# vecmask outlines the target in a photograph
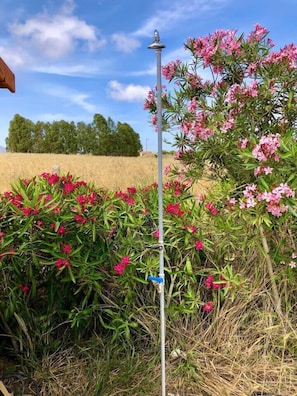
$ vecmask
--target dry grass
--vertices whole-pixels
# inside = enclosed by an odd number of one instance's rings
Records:
[[[20,178],[25,179],[33,177],[45,172],[51,173],[56,166],[59,166],[61,174],[69,173],[87,182],[91,182],[98,187],[105,187],[112,190],[125,189],[132,186],[145,186],[157,181],[158,177],[158,168],[157,157],[154,155],[139,157],[110,157],[98,156],[76,155],[49,154],[0,153],[0,193],[10,190],[12,184]],[[174,157],[168,154],[163,156],[163,169],[174,162]],[[199,182],[195,188],[195,193],[199,193],[205,191],[207,184],[206,182]]]
[[[215,317],[208,317],[192,325],[188,322],[167,321],[167,347],[166,376],[168,396],[297,396],[297,373],[294,352],[288,346],[290,338],[291,345],[297,346],[296,324],[286,321],[280,321],[273,312],[269,289],[251,284],[252,289],[242,292],[235,302],[226,301]],[[93,347],[78,355],[71,350],[56,353],[43,360],[41,370],[36,372],[34,377],[41,385],[41,395],[62,396],[83,394],[85,396],[159,396],[161,387],[159,354],[158,345],[153,345],[147,349],[129,352],[129,348],[121,352],[113,346],[104,344],[101,340],[93,341]],[[169,352],[178,347],[182,352],[179,357],[172,359]]]

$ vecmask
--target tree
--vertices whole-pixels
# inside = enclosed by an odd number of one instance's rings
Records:
[[[112,133],[106,120],[103,116],[99,114],[95,114],[93,118],[92,127],[94,128],[95,134],[97,141],[97,143],[93,150],[93,154],[102,155],[109,155],[112,151],[112,139],[111,137]]]
[[[125,123],[118,122],[117,127],[116,135],[116,139],[118,150],[117,155],[122,156],[138,156],[140,151],[142,150],[142,146],[140,140],[139,134],[136,133],[129,124]]]
[[[52,153],[59,154],[64,153],[64,146],[60,132],[60,130],[58,122],[54,122],[51,124],[52,123],[47,123],[44,125],[45,129],[45,148],[47,153]]]
[[[45,151],[44,141],[45,135],[44,123],[39,121],[38,120],[34,127],[32,142],[32,152],[37,153],[44,153]]]
[[[96,137],[96,133],[92,125],[84,123],[85,122],[78,122],[76,126],[77,143],[77,147],[78,153],[85,154],[92,154],[98,145],[98,140]]]
[[[34,132],[34,123],[31,121],[23,117],[16,113],[12,121],[10,121],[8,138],[6,140],[7,150],[11,152],[21,152],[25,153],[28,152],[32,152],[32,144]]]

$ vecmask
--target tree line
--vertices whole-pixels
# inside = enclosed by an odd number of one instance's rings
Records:
[[[51,122],[44,122],[38,121],[35,123],[28,119],[16,114],[10,122],[8,136],[6,139],[6,150],[10,152],[33,153],[77,154],[86,154],[112,156],[138,156],[142,148],[139,134],[135,132],[129,124],[119,122],[116,124],[109,116],[106,120],[101,114],[95,114],[91,123],[80,122],[76,123],[62,120]]]

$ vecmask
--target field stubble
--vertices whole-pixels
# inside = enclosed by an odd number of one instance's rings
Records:
[[[128,187],[142,187],[158,181],[158,161],[156,155],[151,155],[140,157],[116,157],[81,155],[47,154],[16,153],[0,153],[0,193],[11,190],[11,185],[19,179],[27,179],[39,175],[44,172],[51,173],[58,166],[60,170],[60,174],[70,174],[77,177],[81,180],[92,183],[97,187],[105,187],[112,190],[124,190]],[[208,183],[202,180],[193,187],[193,194],[200,194],[206,190]],[[174,156],[166,153],[163,157],[163,170],[169,165],[175,163]]]

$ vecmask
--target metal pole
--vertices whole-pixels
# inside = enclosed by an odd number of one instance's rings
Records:
[[[157,122],[158,144],[158,211],[159,233],[159,281],[160,303],[160,309],[161,347],[161,362],[162,396],[166,396],[166,388],[165,345],[165,332],[166,328],[165,319],[165,305],[164,286],[165,282],[164,271],[164,252],[163,229],[163,177],[162,154],[162,96],[161,73],[161,50],[166,47],[160,41],[159,33],[156,29],[154,32],[153,43],[147,48],[151,49],[155,49],[156,53],[157,79]]]

